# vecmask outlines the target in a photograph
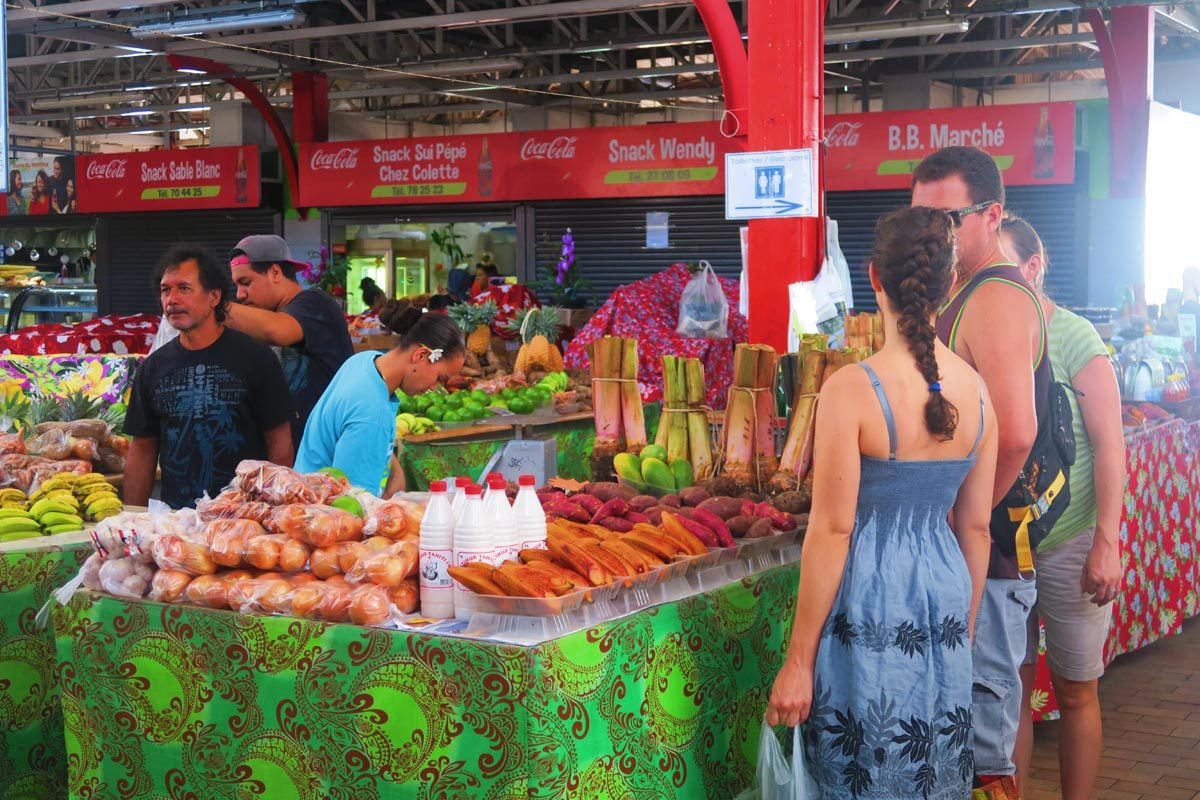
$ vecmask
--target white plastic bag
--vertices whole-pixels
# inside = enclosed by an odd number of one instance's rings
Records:
[[[715,272],[707,261],[700,261],[701,270],[689,280],[683,291],[681,298],[679,320],[676,332],[682,336],[693,338],[726,338],[728,334],[728,323],[729,304]]]
[[[772,727],[764,723],[761,730],[755,785],[737,796],[736,800],[817,800],[818,794],[807,773],[804,758],[801,727],[793,728],[794,742],[792,763],[788,763]]]
[[[166,344],[178,337],[179,333],[168,321],[165,315],[161,321],[151,348],[149,352],[152,354]]]
[[[854,305],[853,300],[851,276],[847,260],[840,246],[837,221],[826,217],[826,258],[824,266],[831,268],[831,273],[837,276],[841,292],[841,297],[834,297],[835,303],[844,303],[847,309],[853,309]]]

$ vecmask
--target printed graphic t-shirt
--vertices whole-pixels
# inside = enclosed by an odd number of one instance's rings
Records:
[[[319,289],[307,289],[300,293],[280,311],[293,317],[301,327],[304,339],[295,345],[279,348],[279,358],[296,413],[292,422],[293,442],[298,446],[311,411],[342,365],[354,352],[345,318],[340,308],[332,297]]]
[[[161,499],[174,509],[191,505],[206,492],[213,497],[232,480],[237,465],[244,459],[266,459],[265,433],[292,419],[291,402],[278,360],[270,349],[241,333],[227,328],[213,344],[201,350],[187,350],[176,338],[148,357],[135,378],[124,430],[134,437],[157,437],[162,480]]]

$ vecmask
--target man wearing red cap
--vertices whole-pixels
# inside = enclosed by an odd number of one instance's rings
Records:
[[[280,236],[256,235],[243,238],[230,253],[230,266],[239,304],[231,305],[227,325],[277,349],[297,415],[292,421],[293,441],[299,444],[310,412],[340,367],[354,353],[344,315],[332,297],[318,289],[303,289],[296,279],[296,271],[307,266],[293,260],[287,243]]]

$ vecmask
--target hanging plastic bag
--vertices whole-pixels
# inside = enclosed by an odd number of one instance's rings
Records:
[[[701,261],[699,272],[689,280],[683,291],[681,298],[679,320],[676,332],[682,336],[693,338],[726,338],[728,334],[728,323],[729,304],[715,272],[707,261]]]
[[[790,765],[772,728],[764,722],[761,731],[755,785],[738,795],[736,800],[817,800],[818,794],[807,773],[803,751],[803,745],[800,726],[792,729],[794,740],[793,757]]]
[[[826,265],[832,268],[832,273],[837,275],[843,295],[840,299],[835,298],[835,302],[843,302],[848,310],[854,307],[850,270],[844,254],[840,247],[837,221],[826,217]]]

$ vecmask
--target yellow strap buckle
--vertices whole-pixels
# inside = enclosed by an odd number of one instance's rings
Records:
[[[1066,475],[1060,470],[1046,491],[1033,504],[1024,507],[1008,509],[1011,522],[1019,523],[1015,536],[1015,547],[1018,565],[1018,573],[1021,580],[1028,582],[1036,580],[1036,570],[1034,566],[1032,549],[1030,544],[1028,525],[1041,518],[1050,508],[1053,502],[1060,493],[1066,483]]]

